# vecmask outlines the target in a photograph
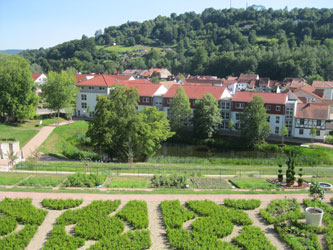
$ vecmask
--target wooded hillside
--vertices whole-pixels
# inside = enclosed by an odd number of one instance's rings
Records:
[[[167,67],[172,73],[187,72],[185,73],[216,75],[222,77],[244,73],[257,73],[263,76],[279,80],[287,76],[308,78],[319,74],[326,80],[333,80],[333,9],[298,9],[286,10],[260,9],[254,6],[247,9],[228,9],[218,10],[211,8],[207,9],[200,14],[190,12],[178,15],[172,14],[168,17],[159,16],[154,19],[143,22],[128,22],[119,26],[111,26],[96,32],[95,37],[89,38],[83,35],[81,40],[73,40],[47,49],[31,50],[23,51],[22,55],[38,68],[36,64],[42,66],[44,72],[51,70],[57,71],[71,67],[84,73],[96,72],[111,73],[116,69],[121,71],[127,68],[136,68]],[[116,48],[120,45],[126,46],[126,52],[119,53]],[[148,52],[138,50],[136,45],[144,45]],[[115,42],[118,46],[112,46]]]

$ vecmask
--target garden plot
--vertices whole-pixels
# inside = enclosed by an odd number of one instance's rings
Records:
[[[0,185],[14,185],[21,181],[28,176],[28,174],[14,173],[0,173]]]
[[[55,187],[61,184],[68,176],[69,175],[57,175],[51,174],[49,175],[39,174],[37,175],[33,175],[23,181],[18,184],[20,186],[42,187]]]

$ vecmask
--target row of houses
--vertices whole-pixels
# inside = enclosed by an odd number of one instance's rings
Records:
[[[179,82],[162,82],[159,84],[154,84],[146,79],[135,80],[134,76],[124,75],[86,75],[84,76],[76,76],[77,80],[76,84],[80,90],[79,94],[77,95],[75,115],[81,117],[93,117],[97,100],[97,96],[103,94],[108,95],[113,87],[118,84],[128,87],[133,87],[138,90],[140,97],[138,108],[140,110],[147,106],[155,106],[159,110],[167,113],[178,88],[182,86],[190,100],[191,108],[195,109],[197,100],[202,98],[204,94],[211,93],[218,101],[219,106],[223,119],[223,123],[220,129],[228,129],[229,120],[233,120],[235,125],[233,129],[240,130],[240,117],[245,108],[255,95],[259,95],[264,99],[266,111],[269,116],[268,120],[271,130],[271,134],[279,135],[283,126],[287,127],[289,136],[300,138],[312,138],[311,130],[314,126],[316,133],[315,139],[322,140],[333,128],[333,100],[325,97],[332,97],[333,86],[330,91],[325,87],[333,82],[324,82],[325,84],[320,87],[316,88],[305,83],[296,85],[301,81],[293,79],[281,84],[279,93],[251,91],[245,91],[254,82],[254,86],[264,87],[260,83],[260,79],[257,75],[255,81],[251,80],[246,83],[244,77],[235,79],[229,81],[235,81],[236,85],[232,88],[222,80],[212,77],[197,79],[183,79]],[[320,85],[314,81],[314,85]],[[246,84],[248,87],[241,87]]]

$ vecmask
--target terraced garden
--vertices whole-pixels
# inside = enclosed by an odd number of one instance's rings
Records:
[[[119,196],[119,199],[113,199],[117,196],[102,196],[93,198],[87,195],[85,199],[62,199],[44,198],[47,194],[35,194],[36,198],[3,198],[0,202],[0,249],[126,249],[130,250],[153,249],[241,249],[245,250],[268,249],[324,249],[333,250],[333,198],[328,202],[317,203],[309,199],[297,200],[293,198],[275,199],[269,202],[269,197],[265,197],[261,200],[253,199],[235,199],[231,197],[213,196],[201,197],[199,201],[192,196],[185,196],[178,200],[172,197],[164,197],[169,200],[163,200],[163,196],[144,196],[141,200],[135,199],[139,196]],[[325,212],[322,227],[307,226],[304,222],[304,206],[320,206]],[[65,198],[69,196],[79,196],[74,194],[57,194]],[[208,197],[213,200],[204,199]]]

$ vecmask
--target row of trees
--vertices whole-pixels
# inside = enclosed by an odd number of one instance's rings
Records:
[[[44,72],[66,70],[69,66],[86,73],[97,72],[111,73],[116,70],[121,71],[127,68],[133,68],[144,69],[154,67],[165,67],[175,74],[182,72],[193,74],[208,74],[223,77],[245,73],[258,73],[263,76],[273,79],[282,80],[285,76],[310,78],[318,75],[327,81],[333,79],[333,31],[332,23],[333,13],[332,9],[294,9],[290,11],[286,10],[257,10],[253,7],[246,10],[238,9],[226,9],[222,10],[208,9],[199,15],[192,12],[179,15],[173,14],[169,17],[163,17],[159,16],[153,20],[142,22],[129,22],[122,25],[105,28],[104,33],[100,31],[90,38],[83,36],[81,40],[73,40],[48,49],[30,50],[25,51],[21,54],[36,66],[36,70],[42,68]],[[109,46],[115,42],[120,45],[131,46],[138,44],[156,47],[171,47],[172,49],[165,52],[154,48],[143,56],[129,51],[126,57],[119,57],[118,53],[109,50],[102,46]]]

